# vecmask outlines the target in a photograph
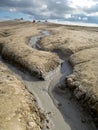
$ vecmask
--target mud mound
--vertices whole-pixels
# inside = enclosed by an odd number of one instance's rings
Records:
[[[97,28],[83,27],[67,26],[59,27],[55,27],[55,25],[53,29],[49,29],[53,32],[53,35],[46,37],[41,40],[40,44],[44,49],[51,50],[59,50],[60,54],[61,54],[62,51],[64,56],[65,55],[66,56],[68,50],[70,50],[70,55],[69,61],[73,67],[73,74],[66,77],[66,82],[68,87],[71,88],[71,89],[78,100],[81,101],[84,106],[90,113],[94,118],[97,125],[98,125],[98,52],[98,35]]]
[[[29,71],[31,74],[39,78],[46,79],[49,72],[55,69],[59,64],[58,56],[56,54],[49,52],[41,51],[37,51],[37,50],[30,47],[26,44],[29,42],[29,38],[34,35],[34,36],[39,34],[40,32],[40,28],[45,28],[45,26],[43,24],[42,26],[40,25],[37,26],[35,23],[33,27],[33,24],[29,22],[26,23],[22,22],[16,22],[17,29],[15,26],[15,21],[8,24],[6,25],[8,26],[4,26],[5,31],[10,29],[10,33],[13,34],[8,37],[7,38],[7,34],[4,33],[3,26],[2,29],[0,31],[2,34],[2,38],[0,40],[0,52],[3,58],[7,60],[12,63],[13,63],[18,66],[25,70]],[[1,24],[6,24],[6,22]]]
[[[19,48],[18,46],[17,48],[17,44],[5,44],[5,45],[2,50],[2,57],[7,60],[20,67],[24,68],[24,70],[28,70],[31,74],[36,76],[40,78],[44,78],[48,75],[45,74],[48,73],[50,71],[54,70],[59,64],[59,62],[57,62],[57,58],[56,55],[49,52],[45,52],[41,51],[40,52],[36,50],[31,48],[24,44],[20,44]]]
[[[67,84],[69,87],[70,88],[74,91],[74,95],[75,95],[77,99],[81,101],[86,109],[90,111],[91,114],[94,118],[97,125],[98,123],[98,85],[97,81],[98,77],[98,58],[97,58],[98,56],[97,51],[98,53],[98,48],[93,48],[89,49],[83,50],[75,54],[70,57],[70,61],[74,68],[74,70],[73,74],[67,77]]]

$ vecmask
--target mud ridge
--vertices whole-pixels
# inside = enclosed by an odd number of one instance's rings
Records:
[[[82,85],[77,81],[76,80],[76,75],[72,74],[68,76],[67,76],[65,80],[68,88],[70,88],[70,89],[73,93],[73,94],[76,98],[78,101],[79,102],[81,103],[83,107],[92,117],[96,125],[97,128],[98,126],[98,100],[96,95],[94,95],[92,91],[88,92],[85,88],[86,87],[82,87],[84,86]]]

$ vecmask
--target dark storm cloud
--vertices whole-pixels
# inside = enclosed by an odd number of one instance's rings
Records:
[[[10,10],[11,8],[15,8],[16,10],[27,14],[34,15],[34,14],[38,16],[38,17],[41,16],[45,16],[45,11],[46,13],[46,17],[51,17],[49,18],[57,17],[59,18],[64,16],[65,13],[71,10],[72,10],[72,8],[68,6],[67,1],[68,0],[59,0],[61,1],[53,0],[42,0],[38,1],[34,0],[1,0],[0,3],[0,9],[2,10],[6,9],[4,10]],[[44,7],[46,4],[46,8]]]
[[[28,7],[32,7],[32,0],[0,0],[0,7],[10,7],[8,8],[13,7],[24,7],[22,8]]]
[[[85,0],[89,2],[92,1],[93,1],[97,4],[90,6],[92,7],[78,7],[79,11],[77,13],[77,5],[76,7],[76,8],[75,8],[69,4],[70,2],[71,1],[71,2],[75,1],[76,2],[75,0],[40,0],[41,1],[33,0],[0,0],[0,10],[3,11],[14,11],[19,12],[33,16],[35,16],[35,18],[40,18],[44,19],[42,18],[59,19],[65,19],[73,21],[79,20],[77,21],[84,20],[86,16],[89,20],[93,21],[93,17],[95,21],[98,17],[98,16],[90,16],[91,12],[92,13],[98,12],[98,0]],[[68,14],[67,17],[66,14],[67,14]],[[68,15],[70,16],[69,18]],[[81,3],[80,4],[81,6]]]

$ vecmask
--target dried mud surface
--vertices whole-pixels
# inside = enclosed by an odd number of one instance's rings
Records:
[[[45,115],[41,113],[37,106],[36,100],[35,100],[34,96],[29,93],[25,87],[24,83],[15,77],[12,72],[8,69],[8,67],[1,62],[0,63],[0,130],[35,130],[41,130],[45,117]]]
[[[44,25],[45,24],[34,24],[30,22],[23,22],[15,21],[13,22],[8,22],[0,23],[1,28],[0,29],[0,52],[2,57],[10,62],[11,62],[20,67],[24,69],[29,71],[32,75],[36,75],[37,77],[45,79],[46,73],[55,69],[59,64],[59,59],[57,55],[53,53],[50,52],[40,51],[37,50],[28,46],[28,41],[32,35],[33,36],[38,35],[40,32],[40,30],[48,26]]]
[[[40,29],[41,29],[47,25],[39,25],[33,24],[29,22],[13,21],[8,21],[6,22],[0,22],[0,56],[4,59],[5,59],[10,63],[21,68],[28,71],[32,74],[38,76],[36,77],[40,77],[44,78],[45,73],[46,73],[53,70],[59,65],[58,57],[56,54],[49,52],[38,51],[28,46],[28,43],[31,36],[37,35],[40,33]],[[30,130],[32,129],[37,130],[41,130],[44,126],[44,122],[46,118],[42,111],[38,107],[36,100],[33,95],[28,92],[25,85],[22,80],[18,79],[7,67],[0,59],[0,130],[12,130],[10,129],[19,130]]]
[[[5,22],[0,22],[0,54],[2,58],[7,60],[12,63],[12,64],[30,72],[31,74],[35,75],[39,78],[45,79],[47,73],[52,71],[60,65],[59,57],[63,57],[63,59],[67,58],[73,67],[73,73],[66,77],[65,82],[65,86],[69,87],[72,91],[75,96],[84,106],[90,113],[94,118],[97,125],[98,123],[98,57],[98,28],[90,27],[71,26],[67,26],[45,23],[47,24],[39,23],[35,23],[16,21],[9,21]],[[37,106],[34,97],[27,91],[23,82],[16,78],[3,63],[0,62],[0,124],[1,130],[8,130],[12,129],[27,130],[36,129],[40,130],[42,127],[42,123],[45,117],[40,111]],[[44,50],[37,50],[28,46],[28,41],[32,36],[39,35],[41,30],[49,30],[52,35],[46,36],[39,40],[38,45]]]
[[[98,125],[98,28],[96,27],[87,27],[71,26],[55,25],[50,25],[50,27],[52,26],[53,28],[54,29],[50,29],[53,33],[53,35],[43,38],[40,43],[40,46],[45,49],[51,51],[59,52],[60,56],[61,54],[65,55],[64,59],[67,55],[69,60],[69,61],[73,67],[73,72],[71,75],[67,76],[65,80],[67,85],[73,92],[76,98],[82,103],[85,108],[90,111],[90,113],[94,118],[97,125]]]

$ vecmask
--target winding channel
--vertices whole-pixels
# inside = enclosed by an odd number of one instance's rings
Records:
[[[39,107],[47,114],[47,118],[49,118],[49,123],[50,130],[97,130],[94,125],[90,118],[83,110],[74,99],[71,94],[68,88],[66,86],[64,90],[62,90],[57,87],[59,84],[63,84],[64,78],[68,75],[72,73],[72,68],[70,64],[69,64],[67,60],[66,60],[64,61],[63,61],[62,65],[55,69],[55,70],[52,74],[51,78],[45,81],[41,81],[37,79],[34,77],[32,77],[27,73],[22,72],[16,68],[11,65],[7,63],[6,63],[13,73],[19,78],[24,81],[25,84],[27,89],[35,96]],[[28,44],[30,46],[40,51],[41,48],[37,43],[39,39],[45,36],[47,36],[51,34],[47,31],[43,30],[40,35],[36,36],[33,36]],[[49,128],[45,128],[42,130],[46,130],[49,129]]]

